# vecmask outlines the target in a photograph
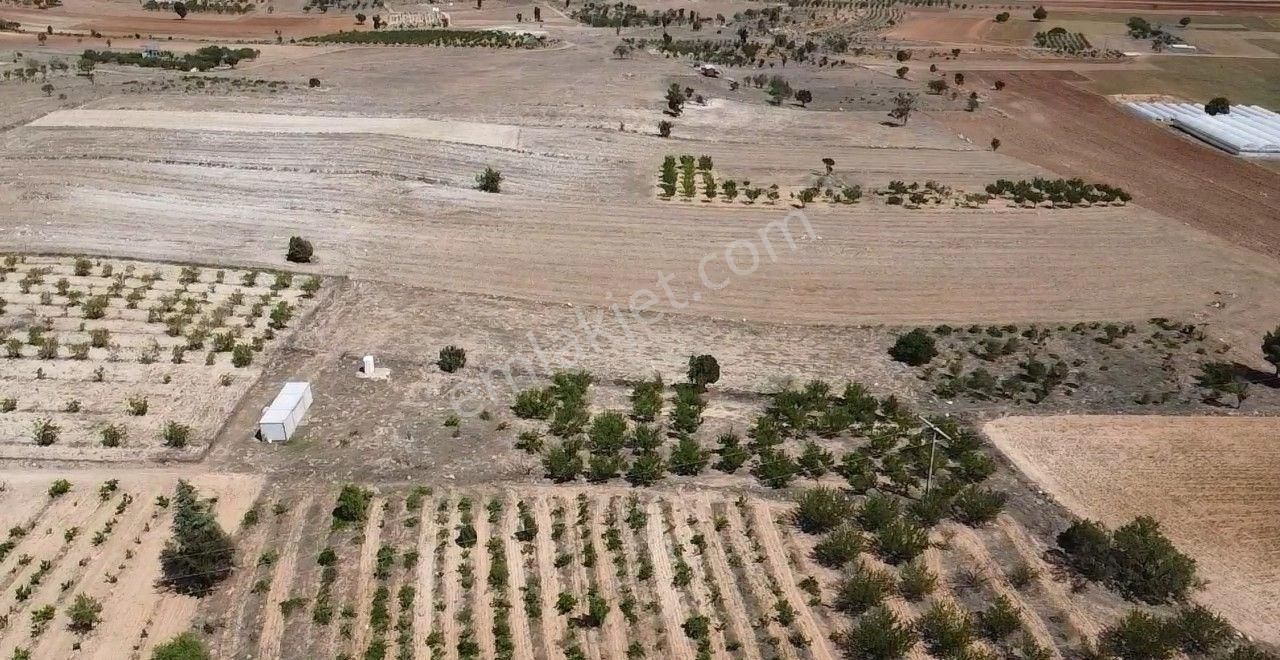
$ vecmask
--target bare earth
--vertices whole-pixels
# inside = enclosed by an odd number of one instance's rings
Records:
[[[1275,445],[1276,422],[1268,418],[1067,416],[1040,418],[1011,417],[989,423],[984,429],[998,448],[1024,473],[1075,514],[1115,527],[1139,515],[1154,515],[1177,546],[1195,558],[1208,585],[1195,598],[1228,617],[1234,625],[1255,638],[1272,643],[1280,643],[1280,488],[1274,476],[1280,468],[1280,454]]]

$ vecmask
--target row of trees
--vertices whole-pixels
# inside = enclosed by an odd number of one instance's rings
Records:
[[[206,71],[224,64],[233,68],[241,61],[256,59],[261,52],[250,48],[230,48],[218,46],[205,46],[192,53],[178,55],[169,51],[163,51],[152,56],[139,52],[97,51],[89,49],[83,51],[80,62],[89,64],[87,71],[92,72],[93,64],[104,63],[137,66],[147,68],[160,68],[186,71],[192,69]],[[86,66],[81,66],[82,71],[86,70]]]

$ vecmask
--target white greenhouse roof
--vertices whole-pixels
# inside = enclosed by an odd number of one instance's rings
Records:
[[[1158,102],[1131,102],[1126,104],[1131,111],[1145,119],[1169,123],[1207,142],[1234,154],[1253,156],[1280,158],[1280,114],[1259,106],[1232,106],[1229,113],[1212,116],[1206,113],[1201,105],[1190,103]]]

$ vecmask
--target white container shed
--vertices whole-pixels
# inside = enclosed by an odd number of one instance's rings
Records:
[[[287,382],[271,404],[264,408],[258,424],[259,437],[268,442],[285,442],[293,435],[303,419],[312,402],[312,395],[309,382]]]

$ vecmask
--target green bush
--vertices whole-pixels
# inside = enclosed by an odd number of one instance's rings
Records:
[[[212,656],[201,639],[191,632],[184,632],[168,642],[158,645],[152,650],[151,660],[212,660]]]
[[[865,614],[849,629],[837,634],[834,640],[846,658],[856,658],[860,660],[898,660],[906,655],[915,644],[919,636],[910,625],[900,620],[896,614],[884,608],[878,608]]]
[[[466,354],[465,349],[456,346],[450,345],[440,349],[437,365],[441,371],[448,373],[453,373],[464,367],[466,363]]]
[[[973,626],[968,613],[955,604],[948,601],[938,600],[915,622],[918,632],[927,649],[936,657],[950,658],[956,656],[967,649],[974,640]]]
[[[708,385],[718,382],[720,375],[720,367],[716,358],[710,355],[696,355],[689,357],[687,375],[688,381],[700,388],[704,388]]]
[[[833,488],[819,486],[806,491],[798,497],[795,509],[791,513],[792,521],[803,531],[810,534],[818,534],[832,530],[852,519],[857,510],[856,505],[842,492]]]
[[[634,386],[630,397],[632,405],[632,418],[639,422],[652,422],[660,415],[663,402],[662,395],[664,387],[661,377],[657,376],[653,381],[641,381]]]
[[[906,600],[910,602],[919,602],[936,590],[938,578],[920,559],[915,559],[902,566],[899,571],[899,580],[897,588],[898,593]]]
[[[48,418],[37,419],[32,425],[31,436],[35,444],[39,446],[48,446],[54,444],[59,438],[61,427]]]
[[[1018,609],[1005,595],[999,595],[986,610],[978,613],[977,618],[978,630],[982,636],[994,642],[999,642],[1022,629],[1022,620]]]
[[[913,366],[921,366],[928,363],[937,355],[937,351],[934,338],[926,330],[918,328],[898,337],[894,344],[889,351],[890,356],[895,360]]]
[[[588,431],[588,448],[592,453],[601,454],[614,454],[621,451],[625,445],[625,436],[627,429],[626,417],[617,411],[607,411],[594,416]]]
[[[311,242],[299,236],[293,236],[289,239],[286,257],[286,261],[294,263],[309,263],[312,261],[314,250]]]
[[[654,449],[653,451],[644,451],[637,454],[626,476],[626,481],[635,486],[649,486],[655,484],[663,478],[666,470],[666,464],[661,455]]]
[[[332,528],[337,529],[350,525],[363,523],[367,519],[369,507],[373,497],[373,491],[351,484],[345,484],[341,490],[331,513],[333,521]]]
[[[1001,492],[973,486],[967,486],[956,495],[952,503],[953,514],[957,520],[971,526],[980,526],[993,522],[1003,509],[1007,495]]]
[[[671,471],[683,476],[695,476],[705,469],[710,459],[710,452],[703,449],[697,439],[690,435],[683,435],[678,441],[676,445],[672,450],[669,459]]]
[[[552,388],[541,388],[539,389],[528,389],[518,392],[512,407],[512,411],[519,419],[536,419],[545,420],[549,418],[556,408],[556,399]]]
[[[855,561],[837,586],[834,605],[837,609],[851,616],[858,616],[870,609],[882,605],[885,597],[892,593],[894,579],[891,574],[869,567],[862,562]]]
[[[1118,590],[1127,597],[1148,603],[1155,604],[1184,599],[1195,583],[1195,561],[1178,551],[1162,533],[1158,522],[1147,516],[1142,516],[1115,530],[1111,537],[1111,563],[1114,572],[1112,578]]]
[[[856,515],[858,522],[863,529],[875,533],[901,517],[901,508],[898,501],[891,496],[877,493],[869,496],[864,500]]]
[[[171,421],[167,421],[162,428],[160,434],[166,447],[175,448],[185,448],[188,444],[191,431],[190,426]]]
[[[72,485],[68,480],[62,479],[58,479],[52,483],[48,490],[48,495],[52,498],[56,498],[65,494],[71,490]]]
[[[547,478],[557,483],[566,483],[576,480],[583,470],[584,464],[576,443],[565,441],[547,447],[543,454],[542,461]]]
[[[491,193],[499,193],[501,187],[502,177],[501,173],[491,167],[487,167],[484,171],[476,175],[476,188],[481,191]]]
[[[1163,660],[1173,657],[1176,649],[1176,635],[1169,625],[1157,616],[1135,609],[1115,624],[1103,630],[1099,637],[1099,649],[1104,652],[1121,660]]]
[[[101,439],[101,444],[106,447],[118,447],[122,445],[127,436],[127,430],[122,425],[114,424],[110,424],[101,429],[100,433]]]
[[[896,565],[911,561],[924,552],[929,546],[928,535],[926,530],[902,518],[897,518],[887,524],[878,531],[876,538],[876,552],[885,562]]]
[[[1184,605],[1167,623],[1180,651],[1192,656],[1212,656],[1221,651],[1233,637],[1233,630],[1226,620],[1200,605]]]
[[[718,439],[719,445],[716,451],[720,458],[714,465],[715,469],[731,474],[736,472],[751,458],[751,454],[741,443],[741,438],[735,433],[731,431],[719,435]]]
[[[816,562],[825,567],[837,569],[856,559],[858,555],[866,546],[866,541],[862,533],[845,524],[830,531],[814,545],[813,555]]]

